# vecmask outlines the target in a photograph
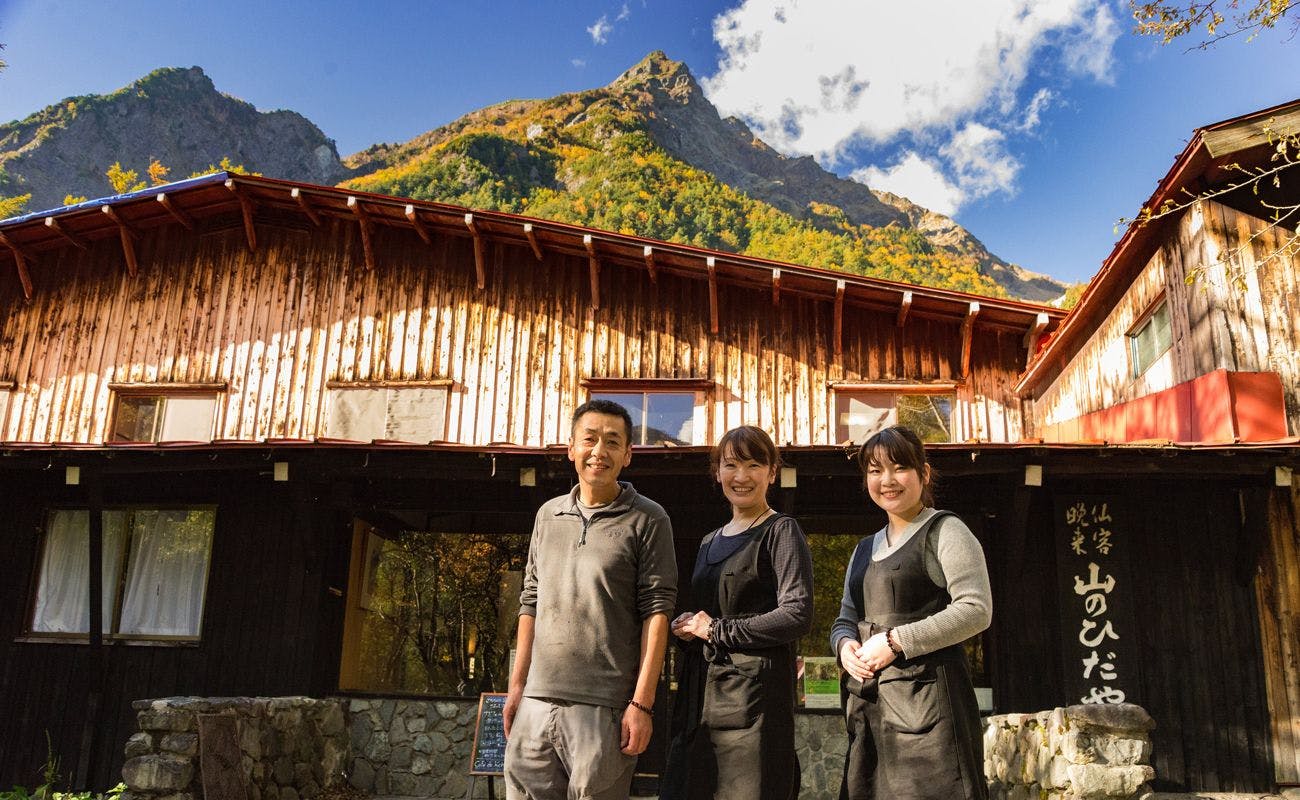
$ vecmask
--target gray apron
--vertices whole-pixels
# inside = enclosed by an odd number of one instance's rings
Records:
[[[987,800],[978,707],[962,648],[959,644],[917,657],[897,659],[866,683],[846,677],[842,691],[849,741],[840,800]],[[936,521],[950,512],[940,512],[925,523],[901,548],[878,562],[870,558],[871,542],[862,545],[868,556],[859,584],[851,573],[850,586],[862,588],[860,597],[853,592],[859,611],[859,635],[862,642],[880,631],[930,617],[952,602],[945,588],[930,580],[924,561],[927,540]]]
[[[794,744],[795,644],[735,652],[692,641],[685,649],[672,721],[673,735],[659,799],[710,798],[717,800],[792,800],[799,794],[800,772]],[[766,541],[777,515],[722,564],[715,591],[721,616],[731,618],[752,616],[775,609],[777,588]],[[696,598],[714,590],[707,572],[706,554],[716,531],[702,542],[692,583]]]

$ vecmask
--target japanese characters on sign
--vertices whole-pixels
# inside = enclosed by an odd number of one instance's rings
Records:
[[[1135,634],[1128,582],[1128,555],[1123,534],[1124,518],[1117,519],[1113,504],[1102,497],[1075,497],[1057,500],[1058,564],[1062,589],[1061,608],[1067,702],[1083,704],[1137,702],[1131,695],[1136,683],[1136,664],[1131,643]]]

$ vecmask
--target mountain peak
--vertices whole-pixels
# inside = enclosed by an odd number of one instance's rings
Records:
[[[155,90],[162,89],[188,91],[211,92],[215,91],[215,84],[198,65],[187,68],[179,67],[166,67],[154,70],[128,86],[126,90]]]
[[[652,52],[619,76],[609,85],[609,89],[620,89],[624,90],[638,87],[659,88],[675,96],[686,94],[699,94],[701,89],[685,63],[672,60],[661,49]]]

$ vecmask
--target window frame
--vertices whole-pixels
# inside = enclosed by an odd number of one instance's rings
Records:
[[[193,635],[141,634],[124,634],[116,631],[120,627],[122,605],[126,592],[130,557],[130,536],[122,540],[119,573],[114,580],[111,630],[102,631],[103,643],[136,646],[196,646],[201,644],[208,608],[207,604],[217,529],[218,503],[179,504],[175,503],[116,503],[103,505],[99,511],[187,511],[210,510],[214,517],[202,583],[203,589],[202,610],[199,616],[197,632]],[[56,504],[46,506],[37,539],[37,547],[27,593],[27,606],[18,642],[86,644],[90,639],[90,631],[54,632],[34,630],[37,597],[44,574],[51,518],[54,513],[62,511],[91,511],[87,504]],[[102,585],[107,585],[110,576],[101,575]]]
[[[4,441],[7,428],[9,411],[13,404],[14,395],[17,387],[16,382],[11,380],[0,380],[0,441]]]
[[[199,441],[213,441],[219,429],[224,408],[222,400],[229,386],[224,382],[206,383],[108,383],[112,395],[109,417],[103,440],[105,444],[150,444],[168,440],[157,438],[146,440],[122,439],[115,438],[121,400],[125,398],[144,398],[155,397],[162,400],[163,419],[165,419],[166,399],[176,397],[213,397],[213,411],[208,439]]]
[[[335,399],[334,391],[425,389],[443,389],[445,393],[442,424],[442,438],[427,440],[431,442],[448,442],[447,436],[450,425],[451,396],[455,383],[451,378],[437,379],[398,381],[383,380],[375,381],[356,381],[330,380],[326,382],[321,428],[317,434],[324,438],[335,438],[348,441],[398,441],[407,442],[412,440],[391,439],[383,438],[364,440],[351,439],[334,435],[330,428]],[[387,403],[384,410],[387,416]],[[423,444],[428,442],[410,442]]]
[[[712,397],[717,384],[709,379],[644,378],[640,379],[616,378],[586,378],[579,383],[587,390],[587,401],[599,394],[614,394],[641,395],[643,413],[648,413],[648,395],[694,394],[693,419],[700,431],[694,432],[694,441],[684,445],[650,444],[632,443],[632,447],[704,446],[713,441],[712,428]],[[643,420],[634,422],[634,426],[640,424],[645,432],[646,427]]]
[[[1172,310],[1169,306],[1167,293],[1162,291],[1154,300],[1150,302],[1124,334],[1129,362],[1129,378],[1135,380],[1141,377],[1173,347]],[[1166,320],[1168,328],[1168,341],[1164,348],[1152,354],[1151,358],[1146,364],[1139,366],[1138,349],[1138,340],[1141,335],[1151,328],[1162,309],[1166,311]]]
[[[838,421],[840,398],[856,394],[892,394],[891,408],[896,415],[897,407],[897,396],[902,395],[925,396],[946,396],[951,398],[951,407],[948,421],[949,437],[946,443],[956,442],[956,433],[953,422],[957,415],[958,394],[963,384],[957,381],[940,381],[925,383],[866,382],[834,382],[830,384],[833,395],[832,413],[834,418],[828,428],[833,431],[831,444],[840,444],[853,440],[839,438],[841,425]],[[853,442],[859,446],[862,442]]]

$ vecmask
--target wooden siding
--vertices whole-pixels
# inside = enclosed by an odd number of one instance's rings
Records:
[[[1300,287],[1300,255],[1270,257],[1290,234],[1266,222],[1213,201],[1201,201],[1185,212],[1170,240],[1158,250],[1107,317],[1057,378],[1034,401],[1036,419],[1047,424],[1064,421],[1159,391],[1217,370],[1275,372],[1280,375],[1286,396],[1287,421],[1292,435],[1300,430]],[[1141,378],[1131,378],[1125,333],[1164,290],[1170,307],[1172,346]]]
[[[258,250],[249,252],[242,229],[234,226],[194,233],[172,225],[142,234],[136,246],[141,272],[129,277],[112,241],[47,253],[33,266],[34,298],[26,304],[15,282],[0,283],[0,379],[16,382],[7,414],[0,422],[0,441],[101,443],[112,413],[111,383],[224,383],[215,438],[251,440],[325,436],[327,382],[449,380],[447,440],[468,444],[504,442],[536,446],[567,440],[565,414],[586,398],[583,378],[703,378],[715,383],[706,442],[737,423],[759,423],[783,443],[832,444],[835,434],[833,381],[961,381],[961,321],[912,314],[900,329],[893,314],[846,304],[843,314],[843,355],[834,355],[832,303],[786,293],[774,309],[769,291],[722,285],[718,294],[720,330],[711,335],[707,281],[662,274],[652,283],[646,271],[613,265],[601,270],[600,309],[591,308],[587,259],[552,253],[539,263],[528,248],[486,241],[487,288],[477,290],[471,239],[441,235],[428,247],[409,231],[381,229],[374,236],[376,269],[365,270],[356,225],[333,220],[317,231],[258,224]],[[953,437],[1014,442],[1022,433],[1020,405],[1010,388],[1024,360],[1022,332],[976,323],[969,379],[957,387]]]
[[[1268,702],[1272,712],[1271,727],[1275,777],[1279,784],[1300,785],[1300,576],[1295,568],[1300,562],[1300,522],[1295,511],[1300,505],[1300,483],[1293,479],[1292,485],[1273,492],[1267,507],[1269,539],[1267,549],[1260,560],[1256,583]]]

